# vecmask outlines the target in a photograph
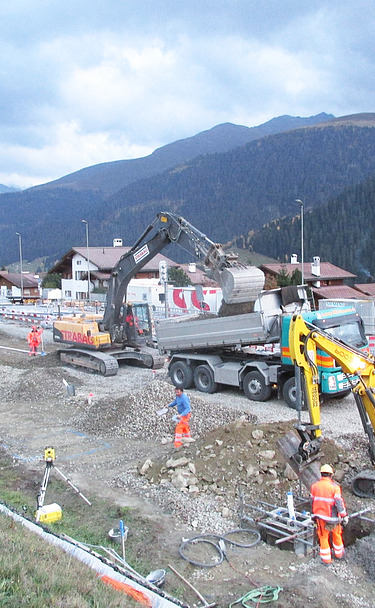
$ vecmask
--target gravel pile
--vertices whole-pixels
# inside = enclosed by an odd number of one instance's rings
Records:
[[[72,419],[73,423],[86,432],[95,435],[101,435],[105,434],[111,437],[122,437],[132,439],[152,439],[158,441],[170,437],[174,432],[175,423],[171,417],[178,412],[175,408],[171,409],[163,416],[158,416],[157,411],[174,400],[174,390],[170,383],[163,380],[155,379],[141,390],[123,395],[121,398],[108,397],[99,399],[90,406],[82,403],[76,416]],[[208,403],[198,396],[194,395],[190,398],[193,414],[191,422],[191,429],[194,437],[198,437],[220,426],[228,424],[243,415],[255,421],[255,417],[246,413]]]

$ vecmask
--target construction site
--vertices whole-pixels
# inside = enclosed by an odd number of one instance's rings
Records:
[[[26,338],[29,328],[25,323],[7,320],[0,323],[2,451],[12,457],[14,466],[22,469],[26,485],[38,494],[44,468],[43,452],[47,444],[55,449],[57,466],[91,504],[84,503],[89,523],[97,497],[103,497],[137,512],[145,526],[152,522],[152,533],[148,543],[140,542],[137,551],[145,552],[160,580],[150,586],[155,590],[149,606],[218,606],[224,608],[230,605],[258,605],[267,601],[276,607],[291,608],[306,606],[327,608],[372,607],[374,594],[374,499],[357,497],[351,490],[351,480],[363,469],[371,469],[367,443],[352,395],[327,401],[322,407],[323,439],[319,461],[331,463],[335,470],[335,479],[341,484],[349,513],[354,515],[344,530],[345,560],[334,560],[329,569],[321,565],[310,517],[309,490],[301,482],[280,452],[278,440],[292,429],[298,413],[276,398],[261,402],[248,400],[238,389],[226,387],[214,394],[204,393],[194,388],[188,390],[192,407],[191,429],[194,440],[176,453],[173,443],[175,424],[170,413],[160,417],[157,412],[174,399],[174,389],[165,364],[157,370],[121,365],[116,376],[107,377],[60,363],[51,330],[44,330],[43,355],[40,348],[37,357],[29,357]],[[54,492],[57,474],[52,474],[46,494],[46,503],[55,503]],[[138,583],[143,580],[132,573],[132,563],[113,563]],[[141,522],[138,530],[128,529],[126,544],[141,536]],[[294,492],[294,522],[288,509],[287,492]],[[103,530],[103,544],[114,547],[107,530]],[[145,582],[144,593],[151,593],[149,584]],[[251,532],[237,532],[244,527]],[[54,523],[46,524],[53,531]],[[121,543],[117,548],[121,558]]]

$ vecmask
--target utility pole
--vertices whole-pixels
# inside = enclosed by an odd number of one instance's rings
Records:
[[[21,300],[22,305],[23,303],[23,272],[22,257],[23,259],[22,252],[22,238],[20,233],[16,232],[16,235],[18,235],[19,244],[19,248],[20,268],[20,280]]]
[[[88,221],[87,221],[83,219],[81,221],[85,224],[86,228],[86,238],[87,258],[87,262],[88,292],[88,301],[90,304],[90,271],[89,250],[89,236]]]
[[[164,284],[164,298],[165,314],[165,318],[169,317],[168,316],[168,306],[167,297],[168,275],[168,271],[167,264],[165,260],[161,260],[159,263],[159,278],[160,282]]]
[[[304,204],[302,200],[300,199],[295,199],[295,200],[299,205],[300,203],[301,217],[301,277],[302,285],[304,285]]]

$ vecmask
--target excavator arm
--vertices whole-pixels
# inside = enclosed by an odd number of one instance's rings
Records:
[[[289,337],[291,357],[301,375],[302,396],[306,403],[309,412],[310,424],[304,425],[299,423],[295,426],[301,438],[298,452],[293,456],[294,461],[304,466],[313,461],[319,451],[322,438],[320,408],[319,381],[316,363],[317,348],[332,356],[349,378],[357,377],[357,382],[350,381],[352,390],[363,427],[368,439],[369,454],[371,462],[375,467],[375,359],[373,355],[348,344],[329,334],[329,328],[322,329],[305,321],[300,315],[294,315],[290,327]],[[372,470],[359,474],[352,482],[353,492],[360,496],[375,497],[375,474]]]
[[[233,254],[224,252],[221,246],[212,242],[208,237],[193,226],[185,219],[168,212],[162,212],[157,215],[153,223],[149,225],[130,250],[122,257],[112,271],[110,281],[105,311],[101,327],[101,331],[108,331],[113,337],[115,342],[117,334],[121,333],[120,313],[129,282],[146,263],[171,243],[175,243],[196,257],[205,266],[208,276],[216,280],[222,289],[224,301],[230,304],[255,300],[264,285],[264,275],[258,268],[246,266],[238,262],[237,257]],[[154,229],[154,234],[146,239]]]

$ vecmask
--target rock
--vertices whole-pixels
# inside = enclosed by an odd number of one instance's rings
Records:
[[[246,469],[246,474],[248,478],[259,475],[259,471],[258,468],[257,468],[252,465],[248,465],[248,466]]]
[[[149,469],[153,466],[153,462],[149,459],[148,458],[140,468],[139,471],[140,476],[141,475],[145,475]]]
[[[253,439],[257,440],[261,440],[263,438],[264,434],[262,430],[260,429],[254,429],[251,434],[253,438]]]
[[[297,480],[298,478],[297,474],[294,471],[291,466],[287,463],[284,469],[283,474],[285,478],[291,481]]]
[[[275,451],[273,450],[262,450],[260,451],[259,452],[259,456],[267,460],[271,460],[273,459],[275,455]]]
[[[342,468],[338,469],[335,470],[334,478],[336,482],[341,483],[346,473],[345,466],[345,464]],[[348,468],[349,469],[348,465],[346,465]]]
[[[176,468],[184,466],[188,464],[189,460],[185,457],[182,457],[176,460],[172,459],[167,460],[166,465],[169,468]]]
[[[180,489],[188,487],[188,483],[186,478],[183,474],[174,472],[171,478],[171,481],[172,485],[178,489]]]
[[[267,473],[267,476],[271,476],[273,479],[277,479],[278,476],[276,470],[272,468],[270,468]]]
[[[199,487],[196,485],[190,485],[189,488],[189,494],[198,495],[199,493]]]

